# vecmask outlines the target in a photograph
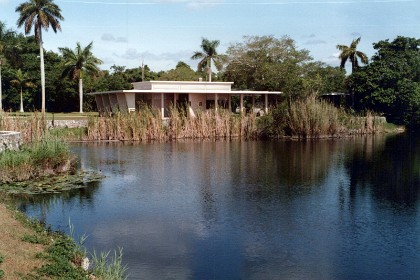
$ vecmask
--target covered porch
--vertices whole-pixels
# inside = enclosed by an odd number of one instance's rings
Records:
[[[109,115],[116,112],[134,112],[140,110],[144,104],[160,111],[162,118],[168,118],[171,106],[183,107],[193,116],[198,112],[212,109],[216,111],[222,109],[240,113],[245,111],[245,98],[248,99],[248,107],[254,108],[258,107],[262,112],[267,113],[270,107],[282,92],[258,91],[237,91],[231,90],[232,82],[183,82],[152,81],[148,82],[133,83],[134,89],[104,92],[97,92],[93,93],[100,115]],[[257,98],[260,101],[256,103]]]

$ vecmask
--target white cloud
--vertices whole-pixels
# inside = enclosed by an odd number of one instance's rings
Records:
[[[326,44],[327,42],[323,40],[315,39],[311,40],[309,40],[304,43],[306,45],[313,45]]]
[[[111,42],[126,42],[128,41],[126,37],[115,37],[111,34],[109,33],[105,33],[101,36],[101,40]]]
[[[147,51],[141,52],[135,48],[127,48],[124,52],[120,53],[113,52],[112,54],[116,59],[120,61],[128,67],[126,68],[138,67],[143,59],[145,64],[149,66],[153,71],[168,70],[174,68],[179,61],[182,61],[188,64],[194,69],[196,66],[196,62],[192,61],[190,58],[193,52],[188,50],[173,52],[152,53]]]
[[[192,53],[191,51],[166,52],[158,54],[149,52],[148,51],[144,52],[139,52],[137,49],[133,48],[129,48],[122,54],[113,53],[113,55],[119,58],[128,59],[137,59],[142,58],[146,61],[147,60],[168,60],[175,61],[177,62],[181,60],[184,61],[189,59]]]
[[[185,3],[188,8],[194,9],[198,9],[211,6],[214,6],[225,3],[225,1],[223,0],[156,0],[153,2],[162,3]]]

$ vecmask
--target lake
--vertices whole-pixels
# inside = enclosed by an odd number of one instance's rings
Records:
[[[307,141],[218,141],[134,144],[114,143],[86,143],[72,144],[71,149],[79,156],[81,169],[101,171],[106,178],[83,189],[52,196],[38,196],[32,201],[21,201],[20,210],[51,225],[53,229],[69,232],[69,218],[76,230],[76,235],[87,235],[86,247],[91,251],[106,251],[123,248],[123,262],[128,265],[129,279],[420,279],[420,137],[412,135],[371,136],[342,139]]]

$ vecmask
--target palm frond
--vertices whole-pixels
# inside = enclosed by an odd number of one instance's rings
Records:
[[[192,55],[191,59],[200,59],[206,56],[205,55],[205,54],[201,52],[197,51]]]

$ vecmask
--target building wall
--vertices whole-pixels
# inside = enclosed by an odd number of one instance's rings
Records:
[[[202,94],[189,94],[189,99],[191,108],[196,112],[198,111],[202,111],[206,109],[206,99],[207,101],[206,95]]]

